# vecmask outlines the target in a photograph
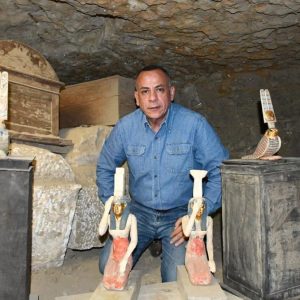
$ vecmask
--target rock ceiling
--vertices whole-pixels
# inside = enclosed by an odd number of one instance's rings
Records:
[[[86,81],[116,74],[133,77],[138,68],[150,63],[158,63],[167,67],[173,76],[195,75],[206,72],[213,72],[222,68],[229,69],[236,72],[243,71],[252,71],[264,68],[285,68],[289,65],[300,65],[300,33],[299,22],[300,0],[222,0],[100,0],[0,0],[0,39],[8,39],[22,42],[37,50],[46,57],[55,70],[60,80],[67,84]]]

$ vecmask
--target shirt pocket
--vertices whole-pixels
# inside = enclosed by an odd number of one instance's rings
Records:
[[[143,172],[145,168],[145,154],[146,146],[144,145],[128,145],[126,150],[127,160],[128,164],[130,169],[133,174],[138,174]]]
[[[182,143],[178,144],[167,144],[166,146],[167,158],[167,168],[168,172],[173,173],[182,174],[188,172],[192,169],[193,165],[192,150],[191,144],[185,143]]]

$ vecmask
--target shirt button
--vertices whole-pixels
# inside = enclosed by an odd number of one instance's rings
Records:
[[[156,197],[159,195],[155,194],[155,198]]]
[[[154,175],[154,178],[157,178],[157,175]]]
[[[157,156],[154,156],[154,159],[157,159]]]
[[[155,140],[159,139],[157,138],[159,137],[155,136]]]

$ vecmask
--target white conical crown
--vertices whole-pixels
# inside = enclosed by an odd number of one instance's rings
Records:
[[[124,168],[116,168],[116,171],[114,177],[114,196],[119,197],[120,197],[124,196],[125,190],[125,172]]]
[[[205,170],[190,170],[190,174],[192,175],[194,179],[193,192],[193,198],[202,198],[203,193],[202,190],[202,182],[203,178],[207,175],[207,171]]]

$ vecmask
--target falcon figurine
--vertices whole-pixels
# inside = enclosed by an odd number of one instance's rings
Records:
[[[269,91],[261,89],[260,92],[260,96],[261,100],[264,123],[267,123],[268,128],[264,135],[259,142],[253,154],[244,156],[243,155],[242,159],[253,159],[274,160],[279,159],[282,157],[273,155],[278,152],[281,146],[281,140],[278,134],[278,130],[275,127],[276,118],[275,115],[270,95]]]

